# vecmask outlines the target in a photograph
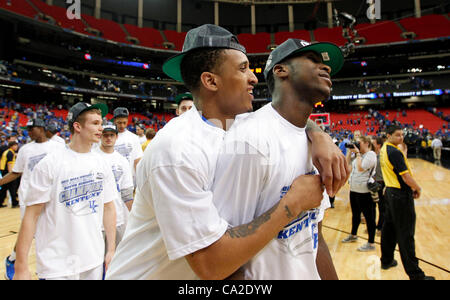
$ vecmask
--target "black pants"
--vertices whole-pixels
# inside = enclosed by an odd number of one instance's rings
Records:
[[[403,191],[399,189],[387,187],[385,194],[385,202],[386,206],[385,215],[385,219],[382,230],[381,243],[381,262],[384,264],[390,264],[394,257],[395,246],[398,242],[402,262],[406,273],[412,280],[416,279],[420,279],[425,276],[423,271],[419,268],[418,261],[415,254],[415,239],[414,241],[416,217],[413,197],[411,191]]]
[[[11,202],[12,206],[16,206],[19,204],[17,198],[17,192],[20,181],[20,177],[15,180],[14,180],[9,183],[2,186],[1,185],[0,194],[0,205],[3,205],[5,199],[7,194],[8,189],[9,190],[11,197]],[[1,170],[3,178],[8,172],[6,171],[2,171]]]
[[[369,243],[374,243],[376,227],[375,218],[375,205],[370,194],[371,193],[359,193],[350,191],[350,202],[352,213],[352,235],[357,235],[358,228],[360,224],[361,220],[361,213],[365,216],[366,222],[369,238]]]
[[[376,229],[381,230],[384,222],[384,217],[386,208],[385,208],[384,189],[385,186],[384,182],[380,181],[379,182],[382,187],[378,192],[378,196],[379,200],[377,204],[378,204],[378,213],[379,211],[378,221],[376,227]]]

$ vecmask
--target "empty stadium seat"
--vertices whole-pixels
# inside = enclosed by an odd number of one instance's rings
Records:
[[[347,40],[343,38],[342,33],[342,27],[338,26],[340,27],[328,28],[319,28],[315,30],[314,31],[314,35],[315,41],[324,42],[331,42],[337,45],[341,46],[346,44]]]
[[[82,14],[82,18],[89,24],[89,26],[102,32],[102,38],[122,43],[132,43],[126,39],[127,35],[118,23],[109,20],[103,19],[97,19],[91,15]]]
[[[309,31],[305,30],[296,30],[292,32],[284,31],[283,31],[275,33],[275,42],[278,46],[279,45],[285,41],[290,38],[301,39],[310,42],[311,40],[310,34]]]
[[[356,25],[355,28],[360,36],[364,37],[366,40],[365,45],[371,44],[390,43],[394,42],[405,41],[405,39],[401,36],[402,32],[401,28],[394,22],[390,21],[381,21],[374,24],[366,23]]]
[[[140,28],[134,25],[124,24],[126,29],[131,36],[135,37],[139,40],[140,44],[138,45],[145,47],[164,49],[165,48],[163,44],[164,40],[161,34],[157,29],[145,27],[144,28]]]
[[[186,32],[180,32],[180,33],[174,30],[164,30],[163,32],[167,39],[167,41],[173,43],[175,47],[173,50],[176,50],[181,51],[182,49],[186,34]]]
[[[398,22],[408,31],[414,32],[416,35],[415,39],[425,39],[432,38],[445,37],[450,36],[450,21],[443,15],[431,15],[423,16],[420,18],[411,17],[402,19]]]
[[[262,53],[269,52],[271,51],[267,48],[271,43],[270,34],[268,33],[259,33],[253,34],[247,33],[244,33],[237,35],[237,37],[239,41],[246,49],[248,53]]]
[[[29,5],[29,3],[25,0],[9,0],[11,1],[5,0],[0,0],[0,8],[1,8],[20,14],[31,18],[35,18],[35,17],[38,13],[33,7]],[[10,5],[7,4],[10,3]]]

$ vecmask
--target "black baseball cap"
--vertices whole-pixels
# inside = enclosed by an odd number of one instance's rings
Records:
[[[188,31],[184,41],[183,48],[181,53],[170,58],[164,63],[162,68],[165,74],[176,80],[176,81],[183,82],[180,69],[181,63],[186,54],[193,50],[201,48],[218,48],[233,49],[246,53],[245,47],[240,44],[236,36],[227,30],[219,26],[210,24],[205,24]]]
[[[117,107],[113,112],[113,116],[114,118],[119,117],[127,117],[129,116],[129,112],[127,108],[123,107]]]
[[[118,130],[115,124],[109,123],[104,125],[103,126],[103,132],[112,131],[116,133],[117,135],[118,131]]]
[[[303,40],[290,38],[275,48],[270,54],[265,67],[264,74],[266,80],[269,73],[275,65],[288,58],[302,52],[313,51],[319,54],[322,58],[323,63],[331,68],[331,76],[335,75],[342,67],[344,63],[344,57],[340,48],[336,45],[332,43],[326,42],[311,43]]]
[[[27,123],[25,127],[27,128],[36,127],[46,127],[46,126],[45,122],[41,119],[39,118],[35,118],[37,119],[30,119]]]
[[[95,104],[93,105],[83,102],[78,102],[78,103],[72,106],[69,111],[67,116],[67,120],[70,127],[72,123],[73,124],[80,114],[86,111],[93,109],[97,109],[101,110],[102,118],[106,116],[108,112],[108,108],[106,104],[100,103]]]
[[[187,93],[180,94],[176,96],[175,100],[176,104],[180,104],[182,100],[193,100],[193,97],[191,93],[189,92],[185,92]]]

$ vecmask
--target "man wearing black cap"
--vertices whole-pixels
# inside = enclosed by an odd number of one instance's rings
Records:
[[[290,38],[273,50],[268,59],[264,74],[273,99],[271,103],[245,118],[238,119],[227,133],[223,149],[218,159],[213,190],[214,201],[222,216],[233,226],[247,223],[256,216],[260,216],[269,208],[276,204],[282,196],[292,188],[291,184],[298,176],[309,174],[310,179],[320,180],[311,158],[311,151],[305,129],[315,103],[329,99],[331,89],[330,75],[339,71],[343,63],[343,56],[338,46],[328,43],[311,44],[305,41]],[[328,196],[324,192],[320,205],[300,214],[273,237],[266,247],[244,265],[243,270],[244,278],[253,280],[258,279],[337,279],[337,275],[326,243],[321,235],[321,222],[326,208],[330,207]]]
[[[0,185],[4,185],[20,178],[20,183],[18,192],[21,218],[23,218],[25,211],[25,205],[24,201],[28,188],[28,183],[30,179],[32,170],[33,170],[37,163],[49,153],[64,146],[59,143],[48,140],[45,131],[45,122],[41,119],[33,119],[26,124],[30,137],[33,142],[23,145],[17,155],[16,161],[12,170],[7,175],[0,179]],[[6,277],[10,280],[12,280],[14,273],[14,263],[16,255],[14,246],[14,251],[5,259],[6,269]]]
[[[130,164],[131,169],[134,177],[137,164],[143,155],[141,144],[137,135],[127,130],[128,120],[129,116],[129,112],[127,108],[123,107],[117,107],[113,113],[114,119],[114,123],[117,127],[118,131],[118,138],[115,145],[115,150],[127,159]]]
[[[71,107],[67,117],[72,139],[68,146],[48,153],[33,169],[24,201],[27,206],[18,237],[14,279],[30,279],[28,253],[34,236],[36,241],[37,275],[40,279],[102,279],[103,269],[107,268],[115,250],[115,216],[114,199],[118,196],[114,176],[108,163],[98,154],[92,151],[92,144],[99,142],[103,131],[102,119],[108,112],[107,106],[103,104],[92,105],[80,102]],[[105,230],[107,245],[105,250],[105,243],[102,233],[102,223]]]
[[[191,93],[187,92],[186,93],[180,94],[175,98],[175,101],[177,105],[176,114],[178,116],[179,116],[192,108],[193,104],[193,98]]]
[[[172,119],[158,134],[146,150],[144,156],[137,169],[137,185],[135,199],[125,234],[108,271],[106,279],[192,279],[196,278],[215,279],[228,277],[259,251],[288,223],[300,212],[318,206],[322,197],[320,180],[300,179],[280,201],[281,204],[268,209],[262,216],[239,228],[229,228],[227,221],[221,217],[214,203],[211,191],[218,155],[227,129],[237,114],[252,111],[253,89],[258,80],[250,70],[245,49],[231,33],[218,26],[207,24],[191,30],[187,33],[182,53],[171,58],[163,66],[163,71],[172,78],[183,82],[193,95],[195,106],[179,118]],[[298,195],[315,194],[301,202]],[[286,207],[290,208],[292,215],[286,213]],[[253,229],[252,233],[248,234],[248,228]]]

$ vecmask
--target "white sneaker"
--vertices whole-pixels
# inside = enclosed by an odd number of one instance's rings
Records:
[[[340,242],[345,243],[347,243],[356,242],[358,238],[357,236],[349,235],[348,236]]]
[[[369,243],[367,243],[363,245],[356,249],[359,250],[357,251],[364,252],[372,251],[376,250],[376,248],[373,244]]]

